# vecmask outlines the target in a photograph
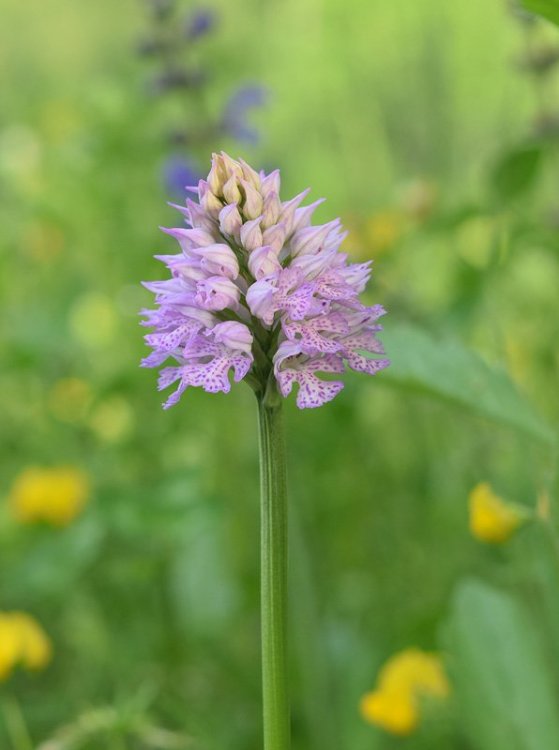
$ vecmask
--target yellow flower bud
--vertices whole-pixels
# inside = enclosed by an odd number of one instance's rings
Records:
[[[360,706],[361,714],[365,720],[380,727],[386,731],[396,735],[409,735],[416,729],[419,721],[419,714],[414,701],[410,695],[406,694],[390,693],[379,690],[363,695]]]
[[[375,690],[368,693],[361,699],[360,710],[365,720],[397,735],[406,735],[412,733],[421,721],[420,700],[423,695],[443,700],[449,695],[450,687],[440,657],[435,654],[424,652],[415,648],[408,648],[394,655],[385,663],[379,673]]]
[[[514,533],[517,529],[529,520],[531,514],[529,510],[518,505],[506,502],[496,495],[488,483],[479,483],[469,494],[469,522],[472,535],[481,541],[496,544],[506,542]]]

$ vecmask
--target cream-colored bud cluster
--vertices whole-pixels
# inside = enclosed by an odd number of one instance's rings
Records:
[[[250,253],[264,247],[271,249],[276,256],[276,263],[266,254],[265,268],[271,270],[277,263],[277,257],[281,251],[289,233],[293,228],[293,221],[296,209],[304,197],[304,193],[292,201],[282,204],[279,197],[280,185],[279,171],[277,170],[266,176],[262,176],[241,159],[237,161],[223,153],[213,155],[212,164],[207,180],[201,181],[198,187],[201,210],[218,222],[222,234],[232,239]]]
[[[242,160],[238,162],[227,155],[222,153],[213,155],[211,169],[206,182],[202,182],[201,204],[207,212],[217,217],[223,208],[224,204],[236,204],[239,211],[245,220],[255,219],[263,214],[264,198],[261,192],[261,179],[258,173]]]
[[[276,170],[267,175],[257,172],[241,159],[236,160],[223,153],[213,155],[211,168],[207,180],[203,180],[198,184],[199,205],[189,201],[189,213],[194,224],[214,233],[216,222],[222,238],[234,243],[248,254],[248,267],[254,279],[259,279],[280,269],[287,256],[307,252],[306,244],[314,246],[328,237],[337,228],[338,222],[334,222],[321,228],[310,227],[311,216],[322,200],[317,201],[304,208],[298,208],[309,192],[304,191],[291,200],[282,203],[280,199],[280,172]]]

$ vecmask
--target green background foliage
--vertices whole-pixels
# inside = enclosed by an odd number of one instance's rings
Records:
[[[501,2],[429,0],[244,0],[238,4],[215,0],[220,28],[202,42],[199,54],[213,77],[204,100],[184,109],[145,92],[150,65],[133,51],[148,22],[141,2],[0,1],[0,224],[1,369],[0,374],[0,610],[24,609],[38,618],[54,641],[54,663],[39,675],[19,673],[0,686],[0,748],[30,750],[13,727],[23,715],[34,748],[57,734],[60,750],[186,747],[195,750],[247,750],[260,746],[258,619],[258,488],[255,402],[249,389],[240,384],[227,396],[190,391],[172,411],[162,412],[154,373],[137,367],[145,352],[136,312],[152,300],[139,281],[161,276],[153,254],[175,251],[156,227],[177,221],[160,180],[168,122],[216,112],[239,81],[264,83],[272,92],[268,106],[250,116],[263,133],[259,145],[248,147],[220,137],[213,145],[265,168],[281,167],[283,198],[312,185],[312,198],[327,197],[318,219],[341,217],[349,229],[348,250],[356,260],[375,259],[375,274],[368,296],[388,308],[384,339],[394,366],[374,379],[351,374],[341,395],[325,409],[303,412],[287,403],[291,528],[291,662],[294,750],[450,750],[556,750],[558,732],[559,584],[552,515],[557,492],[556,457],[559,279],[557,171],[558,101],[553,71],[533,73],[533,49],[558,49],[559,39],[553,26],[521,17]],[[359,697],[373,687],[379,667],[392,653],[410,645],[443,652],[453,687],[451,698],[408,739],[395,738],[363,722],[358,711]],[[92,499],[82,516],[65,529],[17,525],[4,502],[16,475],[28,465],[82,466],[94,478]],[[479,481],[488,481],[505,497],[533,510],[542,491],[551,497],[552,522],[534,521],[501,548],[481,544],[468,531],[467,495]],[[71,377],[87,383],[90,396],[77,406],[59,383]]]
[[[548,20],[558,25],[559,25],[559,3],[555,0],[524,0],[524,5],[528,11],[542,16]]]

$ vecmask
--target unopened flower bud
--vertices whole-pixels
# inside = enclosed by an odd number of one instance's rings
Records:
[[[315,253],[319,250],[334,227],[338,226],[338,219],[327,224],[323,225],[308,227],[298,230],[293,236],[290,242],[291,252],[292,257],[302,254]]]
[[[245,195],[245,199],[242,211],[246,219],[254,219],[262,215],[263,203],[262,197],[260,194],[250,183],[243,179],[241,182]]]
[[[204,193],[200,200],[200,204],[205,211],[212,217],[217,217],[223,206],[222,202],[220,200],[211,190],[207,189]]]
[[[223,186],[227,180],[228,176],[224,168],[222,160],[216,154],[212,154],[212,165],[207,180],[208,185],[210,189],[216,196],[221,197],[223,196]]]
[[[245,180],[251,184],[255,189],[255,190],[260,191],[261,185],[261,179],[258,173],[243,160],[240,158],[239,162],[242,168],[243,175]]]
[[[214,230],[215,226],[214,222],[212,219],[211,215],[207,214],[202,206],[191,199],[187,197],[186,204],[186,209],[188,213],[188,219],[193,228],[199,228],[204,229],[210,232]]]
[[[216,158],[220,159],[222,165],[228,180],[230,176],[235,176],[240,182],[244,177],[243,172],[241,167],[239,163],[234,160],[225,153],[221,151],[221,154]]]
[[[262,232],[260,228],[260,216],[250,221],[246,222],[242,227],[240,231],[240,235],[241,243],[246,250],[251,251],[262,246],[263,242]]]
[[[230,349],[246,352],[247,354],[251,353],[253,337],[250,331],[246,325],[233,321],[225,321],[216,325],[211,331],[217,343],[222,343]]]
[[[237,285],[231,279],[221,276],[212,276],[197,283],[195,301],[203,309],[217,311],[225,309],[229,307],[234,309],[238,304],[240,296],[240,291]]]
[[[312,216],[317,207],[323,203],[324,203],[324,199],[319,199],[308,206],[296,209],[294,213],[291,229],[292,233],[304,228],[310,226]]]
[[[236,177],[232,174],[223,187],[223,194],[224,198],[227,203],[238,203],[241,199],[241,193],[239,189]]]
[[[208,273],[201,266],[198,260],[194,261],[186,262],[185,263],[176,267],[173,271],[173,275],[181,278],[186,281],[198,281],[207,278]]]
[[[237,242],[240,241],[240,233],[242,225],[242,218],[240,214],[236,203],[233,203],[224,207],[219,214],[220,231],[224,234],[234,238]]]
[[[163,232],[173,237],[178,241],[184,253],[188,255],[194,247],[202,247],[214,244],[215,240],[211,234],[203,229],[171,228],[160,227]]]
[[[323,250],[319,252],[299,255],[292,259],[290,267],[299,268],[304,274],[307,279],[314,279],[318,274],[332,266],[333,257],[335,252]]]
[[[264,200],[264,203],[262,217],[262,226],[266,229],[276,224],[278,220],[281,210],[281,204],[277,194],[273,191],[268,194]]]
[[[271,247],[278,256],[284,245],[287,233],[286,225],[283,221],[266,229],[263,233],[263,244],[271,246]]]
[[[260,192],[262,196],[265,200],[269,193],[273,192],[279,196],[280,190],[280,170],[274,170],[261,181],[261,185]]]
[[[270,246],[263,246],[252,251],[249,256],[248,263],[249,269],[254,278],[259,280],[268,275],[277,271],[281,270],[281,265],[276,254]]]
[[[306,189],[289,201],[282,203],[282,211],[279,218],[286,226],[288,235],[292,232],[293,221],[296,209],[305,198],[310,191],[310,189]]]
[[[210,273],[217,274],[221,274],[233,280],[236,279],[239,273],[239,265],[236,257],[232,249],[227,244],[212,244],[212,245],[192,250],[193,253],[200,256],[201,260],[201,266]]]

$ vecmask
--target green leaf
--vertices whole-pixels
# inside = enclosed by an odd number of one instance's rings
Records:
[[[559,0],[523,0],[523,4],[526,9],[531,12],[542,16],[553,23],[559,26]]]
[[[538,176],[543,154],[542,148],[536,145],[523,145],[503,155],[494,166],[491,176],[491,185],[498,199],[504,203],[520,196],[532,188]]]
[[[521,603],[508,594],[471,579],[462,583],[458,588],[453,599],[451,612],[443,632],[443,646],[448,655],[455,700],[463,725],[475,750],[548,750],[559,747],[559,701],[550,662],[541,636],[542,626]]]
[[[24,554],[20,554],[17,559],[9,558],[10,575],[6,575],[2,583],[2,598],[16,601],[23,594],[31,600],[62,596],[64,592],[72,589],[97,557],[102,546],[104,533],[98,519],[86,515],[65,529],[33,528],[20,530],[22,534],[29,534],[32,541]]]
[[[555,432],[537,413],[526,398],[521,394],[504,370],[489,366],[480,355],[453,340],[435,338],[420,328],[409,326],[388,326],[382,337],[392,364],[382,375],[382,381],[441,399],[498,423],[506,425],[548,444],[555,444]]]

